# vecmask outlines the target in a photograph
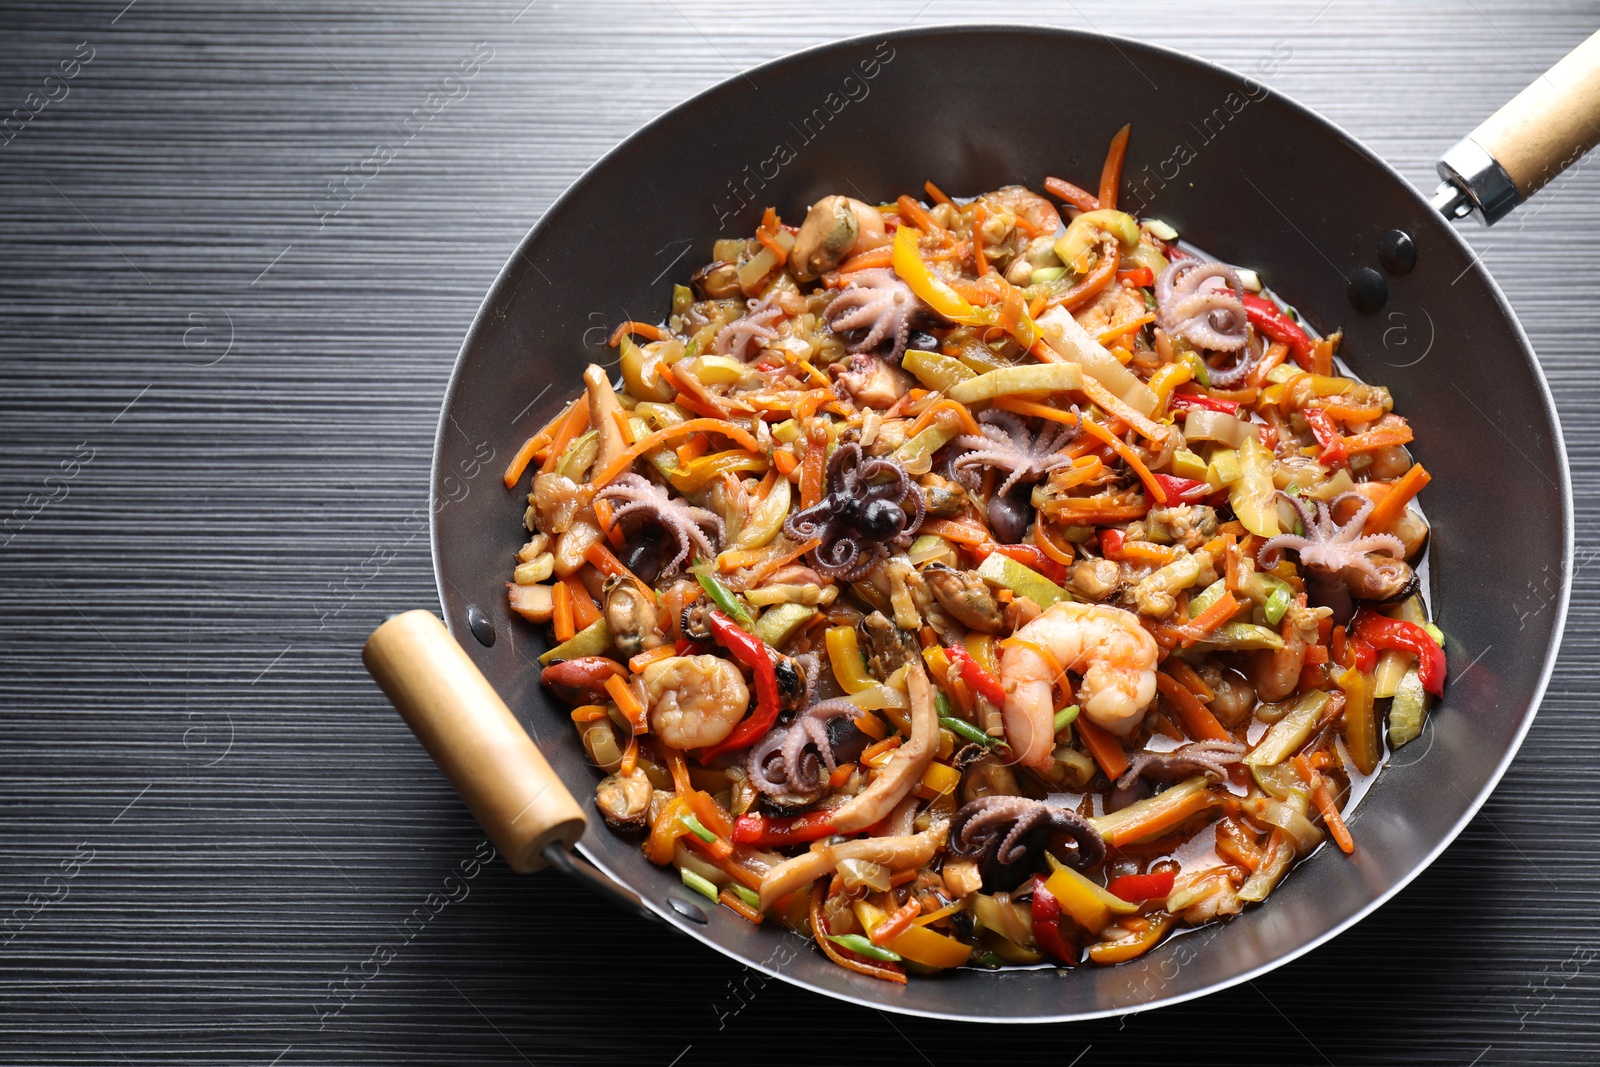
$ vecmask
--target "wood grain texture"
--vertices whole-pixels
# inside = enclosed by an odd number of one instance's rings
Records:
[[[1429,189],[1434,157],[1595,28],[1595,4],[1407,5],[1318,0],[1252,13],[1221,3],[953,3],[667,4],[246,4],[220,12],[196,2],[108,3],[0,9],[0,113],[60,85],[44,79],[87,44],[93,55],[0,152],[0,494],[0,693],[0,969],[0,1060],[19,1063],[701,1063],[729,1059],[956,1063],[994,1054],[996,1031],[886,1017],[775,984],[546,875],[521,880],[487,856],[467,815],[359,666],[360,641],[391,610],[436,604],[423,519],[434,416],[460,339],[510,248],[573,177],[644,120],[741,68],[842,33],[963,18],[1046,22],[1145,37],[1248,72],[1277,55],[1265,83],[1322,111]],[[1466,231],[1509,296],[1541,357],[1563,416],[1580,515],[1574,601],[1558,672],[1521,757],[1465,835],[1395,901],[1329,945],[1255,983],[1188,1005],[1113,1022],[1006,1032],[1004,1053],[1026,1063],[1593,1063],[1600,1048],[1600,857],[1594,675],[1600,663],[1600,377],[1593,371],[1600,183],[1590,160],[1491,232]],[[402,123],[482,43],[493,50],[453,103],[410,132]],[[333,216],[327,187],[382,146],[392,153]],[[1509,590],[1528,611],[1551,610],[1550,590]],[[1071,72],[995,72],[1019,83]]]

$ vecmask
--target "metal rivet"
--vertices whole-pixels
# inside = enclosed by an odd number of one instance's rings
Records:
[[[1355,270],[1349,277],[1348,298],[1355,309],[1364,313],[1371,313],[1380,309],[1386,302],[1388,295],[1387,283],[1381,274],[1369,267],[1362,267]]]
[[[1378,260],[1385,270],[1394,275],[1403,275],[1412,270],[1416,264],[1417,254],[1415,243],[1409,234],[1399,229],[1389,229],[1381,236],[1378,245]]]
[[[709,921],[706,913],[695,903],[673,896],[668,896],[667,901],[670,908],[689,921],[699,924],[705,924]]]
[[[468,628],[481,645],[485,647],[492,647],[496,639],[496,632],[492,623],[482,611],[475,605],[468,605],[465,614]]]

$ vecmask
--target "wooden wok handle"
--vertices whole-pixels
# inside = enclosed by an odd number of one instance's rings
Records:
[[[1530,196],[1600,142],[1600,31],[1583,42],[1472,132],[1469,137],[1499,163],[1524,199]]]
[[[1435,208],[1456,219],[1475,212],[1486,223],[1494,223],[1577,161],[1600,141],[1600,34],[1592,35],[1442,156],[1436,168],[1442,181],[1432,200]]]
[[[363,649],[363,663],[515,871],[527,873],[547,866],[541,851],[553,841],[570,848],[587,828],[583,811],[501,698],[436,616],[427,611],[415,610],[392,617],[371,634]]]

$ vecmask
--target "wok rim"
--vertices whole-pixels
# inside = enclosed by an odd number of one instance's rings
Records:
[[[1437,860],[1476,816],[1503,779],[1540,710],[1562,646],[1570,602],[1575,541],[1575,514],[1568,455],[1558,411],[1537,354],[1503,291],[1455,226],[1432,209],[1429,198],[1388,162],[1344,128],[1299,101],[1224,65],[1181,50],[1117,35],[1038,23],[985,21],[899,27],[822,42],[737,71],[644,122],[591,163],[539,215],[500,270],[481,301],[452,366],[436,428],[429,485],[430,554],[442,618],[453,637],[463,638],[449,614],[438,522],[444,443],[463,370],[481,332],[488,328],[489,310],[511,284],[514,267],[524,258],[549,218],[558,213],[589,179],[651,129],[700,107],[741,79],[863,44],[963,33],[1047,35],[1065,42],[1100,42],[1145,53],[1164,63],[1192,64],[1217,74],[1262,85],[1292,112],[1301,125],[1318,126],[1364,158],[1423,209],[1432,226],[1471,258],[1471,269],[1487,287],[1502,318],[1510,326],[1535,384],[1556,457],[1563,529],[1560,588],[1551,635],[1526,711],[1513,739],[1459,818],[1412,867],[1344,920],[1265,963],[1197,989],[1168,995],[1119,1008],[1026,1016],[1000,1016],[944,1012],[888,1002],[823,987],[762,961],[748,960],[724,947],[704,928],[686,920],[645,893],[637,893],[644,906],[677,931],[746,966],[823,997],[901,1015],[958,1022],[1044,1024],[1086,1021],[1123,1016],[1184,1003],[1246,983],[1296,960],[1348,930],[1398,895]],[[634,889],[580,840],[575,847],[595,867],[618,884]]]

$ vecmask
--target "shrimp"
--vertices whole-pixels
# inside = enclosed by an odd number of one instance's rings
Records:
[[[647,666],[642,676],[649,704],[649,726],[664,744],[683,750],[715,745],[724,740],[745,714],[749,704],[749,690],[738,668],[729,661],[710,654],[694,656],[672,656]]]
[[[1054,658],[1057,667],[1083,675],[1077,698],[1083,713],[1096,724],[1122,737],[1130,733],[1155,695],[1158,646],[1134,614],[1120,608],[1061,601],[1015,633],[1018,643],[1009,647],[1001,663],[1001,681],[1007,697],[1003,711],[1007,740],[1023,765],[1041,768],[1049,765],[1053,746],[1053,700],[1054,668],[1029,644],[1035,645]]]

